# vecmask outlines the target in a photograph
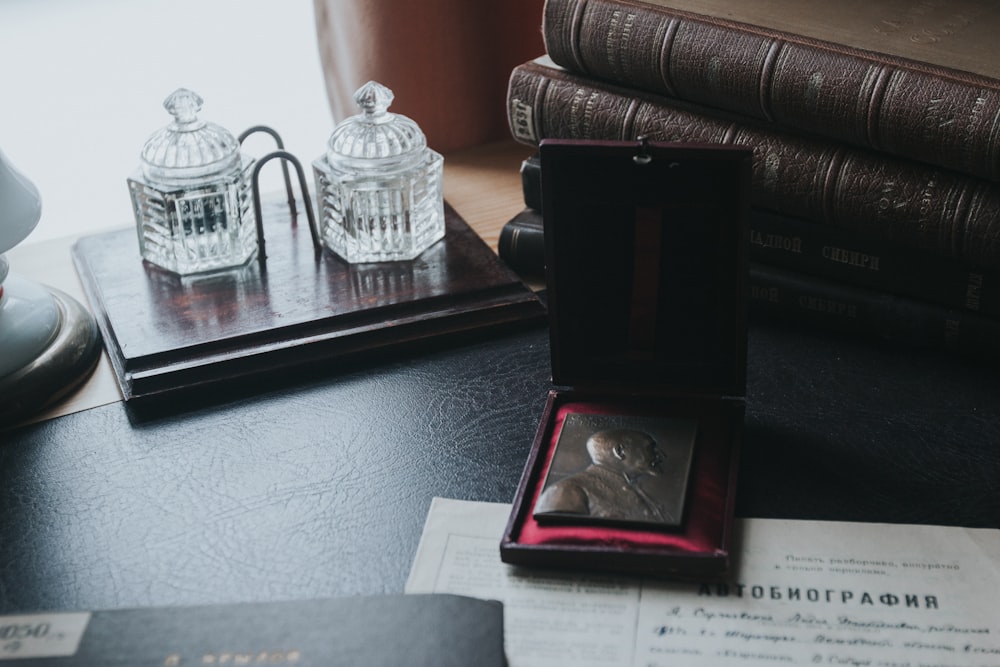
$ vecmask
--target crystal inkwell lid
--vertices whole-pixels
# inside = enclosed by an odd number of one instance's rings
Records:
[[[419,161],[423,156],[427,145],[425,135],[411,118],[387,111],[394,98],[391,90],[375,81],[369,81],[355,92],[354,99],[363,112],[350,117],[338,124],[328,140],[326,157],[330,165],[345,171],[364,170],[392,170],[406,168]]]
[[[162,106],[174,116],[174,122],[156,132],[148,140],[141,151],[141,166],[143,175],[149,180],[155,182],[188,182],[196,180],[208,180],[239,167],[241,162],[240,145],[233,134],[219,125],[201,120],[197,116],[204,102],[199,95],[185,88],[180,88],[167,97]]]

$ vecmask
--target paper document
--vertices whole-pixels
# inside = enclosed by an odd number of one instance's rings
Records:
[[[453,593],[500,600],[505,604],[506,649],[511,667],[565,665],[608,666],[845,665],[853,667],[1000,667],[1000,531],[929,526],[749,519],[737,521],[737,565],[731,577],[721,582],[676,583],[626,577],[577,574],[509,566],[499,560],[499,544],[510,510],[510,505],[434,499],[406,588],[407,593]]]

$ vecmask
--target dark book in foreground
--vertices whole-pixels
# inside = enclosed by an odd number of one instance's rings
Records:
[[[501,603],[451,595],[392,595],[319,600],[78,612],[50,612],[0,617],[0,663],[13,666],[182,667],[192,665],[293,665],[297,667],[368,666],[501,666],[506,664],[503,646],[503,609]]]
[[[764,122],[626,88],[568,72],[543,57],[513,68],[508,91],[508,117],[513,137],[527,145],[537,145],[542,139],[618,140],[631,141],[644,136],[653,141],[720,144],[754,149],[752,206],[869,235],[899,246],[917,248],[991,270],[1000,270],[1000,185],[955,172],[830,140],[784,132]]]
[[[967,310],[952,308],[879,290],[861,287],[762,262],[762,252],[752,244],[750,250],[753,262],[750,272],[750,317],[761,317],[906,345],[914,349],[948,350],[981,361],[1000,362],[1000,320]],[[528,277],[544,277],[544,234],[542,216],[538,211],[526,208],[503,227],[500,239],[516,237],[516,243],[501,242],[498,249],[500,256],[511,268]],[[756,211],[751,217],[751,227],[755,225],[762,213]]]
[[[754,208],[749,217],[751,260],[864,288],[876,290],[991,316],[1000,316],[1000,272],[981,269],[937,254],[891,244],[870,235]],[[501,253],[509,265],[524,276],[537,277],[533,272],[543,265],[536,255],[542,251],[541,238],[531,239],[541,233],[541,218],[536,212],[541,210],[540,160],[537,153],[524,160],[521,168],[525,204],[529,209],[515,217],[501,233],[501,244],[506,238],[508,244]]]

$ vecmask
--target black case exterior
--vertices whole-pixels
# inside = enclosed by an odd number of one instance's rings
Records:
[[[730,567],[730,548],[746,384],[747,232],[752,154],[749,150],[730,147],[626,142],[545,141],[540,144],[553,385],[514,503],[500,549],[505,563],[627,572],[682,578],[721,575]],[[718,467],[711,482],[724,489],[722,527],[716,547],[698,553],[595,545],[522,543],[520,536],[544,476],[557,410],[568,401],[590,401],[627,406],[649,414],[691,415],[721,423],[712,436],[725,440],[712,446],[728,451],[728,463]],[[696,451],[706,446],[700,434]],[[696,488],[689,495],[689,504],[699,492]]]
[[[74,656],[13,659],[3,653],[5,642],[0,641],[0,664],[39,667],[101,666],[110,667],[182,667],[194,665],[292,665],[296,667],[375,666],[417,665],[430,667],[471,665],[500,667],[506,664],[503,647],[503,611],[501,603],[451,595],[389,595],[302,601],[95,611],[91,615]],[[54,612],[39,614],[39,619],[55,616]],[[0,616],[0,627],[8,627]]]

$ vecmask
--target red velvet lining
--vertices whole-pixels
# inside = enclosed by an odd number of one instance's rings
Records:
[[[688,488],[687,507],[681,528],[658,531],[648,529],[583,525],[576,526],[539,524],[533,517],[533,508],[539,496],[564,421],[568,413],[607,414],[642,414],[619,406],[589,402],[565,402],[556,410],[552,428],[546,443],[547,451],[538,455],[541,462],[540,473],[534,477],[534,488],[526,490],[524,498],[529,500],[531,509],[525,513],[515,541],[524,545],[567,545],[622,549],[649,549],[690,555],[714,553],[721,548],[726,527],[726,514],[732,446],[731,427],[728,418],[721,409],[698,410],[699,428]]]

